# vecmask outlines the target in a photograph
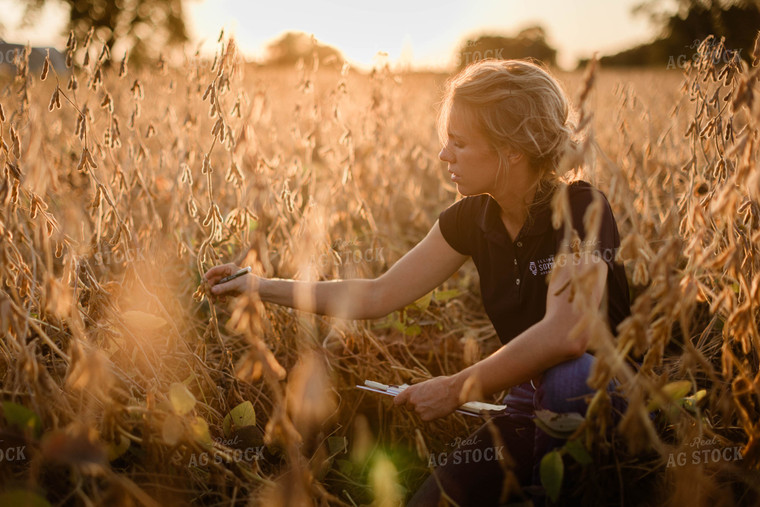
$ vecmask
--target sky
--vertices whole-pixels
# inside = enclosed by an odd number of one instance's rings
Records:
[[[470,1],[430,0],[322,0],[289,1],[284,0],[186,0],[185,5],[188,28],[194,44],[203,43],[202,48],[212,53],[221,28],[234,35],[242,51],[251,58],[262,58],[267,44],[287,31],[301,31],[312,34],[321,42],[338,48],[351,63],[359,67],[370,67],[379,52],[386,52],[391,64],[444,68],[454,64],[456,49],[465,41],[482,33],[514,35],[522,28],[537,24],[545,27],[549,43],[558,50],[558,64],[567,69],[573,68],[578,58],[591,56],[594,52],[609,54],[652,39],[656,35],[646,17],[632,15],[631,10],[640,0],[474,0]],[[5,39],[10,42],[30,42],[34,45],[62,46],[65,42],[64,30],[66,10],[50,0],[39,21],[27,29],[14,29],[20,16],[22,2],[15,0],[0,0],[0,21],[5,27]]]

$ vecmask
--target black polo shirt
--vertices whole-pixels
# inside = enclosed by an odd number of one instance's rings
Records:
[[[502,343],[506,343],[529,327],[542,319],[545,315],[548,284],[547,278],[564,238],[564,226],[556,231],[551,224],[551,199],[545,195],[550,191],[537,192],[530,216],[514,240],[511,240],[500,217],[500,207],[494,198],[487,194],[466,197],[453,204],[439,215],[439,224],[444,238],[458,252],[472,257],[478,271],[484,307]],[[568,191],[573,226],[581,241],[585,241],[584,213],[593,200],[594,193],[598,192],[603,197],[603,210],[598,242],[590,249],[599,253],[608,266],[607,283],[607,305],[609,322],[612,332],[630,312],[628,285],[623,266],[613,261],[620,242],[617,226],[606,196],[586,182],[580,181],[569,184]]]

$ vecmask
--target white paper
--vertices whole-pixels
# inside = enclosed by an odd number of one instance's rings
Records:
[[[477,416],[481,416],[485,413],[495,413],[500,412],[506,409],[506,405],[498,405],[481,402],[467,402],[455,411],[464,415]],[[399,386],[388,385],[369,380],[365,380],[365,385],[356,385],[357,388],[368,391],[395,397],[409,385],[404,384]]]

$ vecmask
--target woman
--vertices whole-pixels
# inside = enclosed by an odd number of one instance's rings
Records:
[[[571,231],[552,228],[550,199],[561,184],[557,170],[562,154],[572,145],[566,96],[555,79],[540,67],[530,62],[485,60],[470,65],[449,82],[438,124],[443,147],[439,154],[463,198],[443,211],[425,238],[379,278],[315,282],[265,279],[249,275],[220,285],[215,282],[239,269],[233,263],[215,267],[205,274],[215,296],[257,292],[262,300],[343,318],[366,319],[381,317],[414,301],[441,284],[471,256],[478,270],[484,306],[503,345],[497,352],[454,375],[437,377],[412,386],[395,398],[395,403],[414,409],[424,421],[449,415],[464,401],[508,390],[505,415],[494,418],[501,440],[515,464],[514,472],[522,485],[538,484],[538,462],[547,451],[559,444],[537,429],[531,420],[536,409],[585,413],[584,395],[591,391],[586,385],[593,357],[586,352],[589,332],[569,334],[581,316],[573,307],[566,284],[575,268],[592,275],[586,299],[606,310],[612,331],[629,312],[628,288],[623,267],[614,263],[614,251],[619,245],[617,227],[607,200],[587,183],[577,182],[567,187],[572,225],[586,253],[572,262],[554,262]],[[436,505],[442,486],[447,496],[460,504],[486,505],[498,502],[504,477],[499,460],[461,460],[440,465],[411,501],[418,505]],[[500,456],[486,426],[466,441],[468,447],[494,448],[481,456]],[[600,230],[585,232],[583,220],[587,207],[601,197]]]

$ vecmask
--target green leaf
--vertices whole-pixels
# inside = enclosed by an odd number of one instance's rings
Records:
[[[707,392],[705,389],[701,389],[693,395],[684,398],[681,401],[684,407],[685,408],[695,413],[698,402],[706,396]]]
[[[177,414],[184,415],[190,412],[194,407],[196,403],[196,400],[194,396],[183,383],[173,383],[170,388],[169,397],[172,407]]]
[[[413,303],[414,307],[422,311],[427,310],[432,300],[433,296],[433,292],[431,291],[424,296],[420,298]]]
[[[212,441],[209,430],[209,427],[206,421],[200,417],[195,417],[190,423],[190,429],[192,437],[195,441],[206,447],[212,447]]]
[[[183,419],[179,416],[172,414],[168,414],[162,426],[162,437],[165,443],[171,446],[177,445],[183,437],[185,432],[184,423]]]
[[[585,447],[583,443],[578,439],[572,439],[565,442],[564,448],[575,460],[577,462],[582,465],[587,465],[592,463],[592,459]]]
[[[663,407],[672,402],[677,402],[686,396],[691,389],[692,385],[691,381],[687,380],[670,382],[661,388],[662,394],[656,393],[650,401],[646,409],[650,412]]]
[[[118,435],[118,441],[110,442],[107,447],[107,457],[109,461],[114,461],[125,453],[131,445],[131,441],[123,435]]]
[[[229,413],[223,418],[222,428],[225,438],[229,438],[232,433],[232,422],[230,414]]]
[[[369,474],[370,482],[374,496],[374,500],[377,505],[400,505],[404,497],[403,492],[398,481],[398,472],[396,467],[391,459],[381,452],[374,458]]]
[[[5,401],[2,404],[4,416],[8,424],[17,427],[23,431],[30,430],[35,437],[39,437],[42,427],[41,419],[35,412],[23,406],[13,402]]]
[[[0,505],[34,507],[50,507],[51,505],[47,499],[34,492],[21,489],[14,489],[16,490],[7,491],[0,494]]]
[[[390,328],[392,326],[390,318],[387,318],[371,323],[371,327],[373,330],[386,329]]]
[[[240,428],[255,425],[256,421],[255,409],[250,401],[246,401],[233,408],[223,421],[223,430],[225,437],[229,437],[234,428]]]
[[[396,330],[398,331],[405,332],[406,328],[405,322],[401,322],[403,321],[399,319],[395,319],[391,321],[391,327]]]
[[[535,415],[534,424],[546,433],[555,438],[566,439],[573,435],[580,425],[585,421],[584,417],[577,413],[564,413],[560,414],[547,410],[536,410]]]
[[[453,298],[458,297],[462,292],[458,289],[452,289],[448,290],[438,290],[434,292],[434,299],[438,302],[445,302]]]
[[[372,326],[373,329],[394,329],[403,330],[403,325],[400,318],[402,313],[399,311],[394,311],[386,316],[386,317],[373,323]]]
[[[667,395],[670,399],[675,400],[681,399],[690,391],[692,386],[691,381],[687,380],[681,380],[679,381],[675,381],[667,384],[662,388],[662,392]]]
[[[540,465],[540,474],[541,482],[544,487],[547,494],[552,501],[556,502],[559,497],[563,480],[564,468],[562,457],[559,451],[553,450],[545,455],[542,459]]]
[[[405,327],[404,332],[405,335],[410,336],[415,336],[420,335],[422,331],[421,327],[417,324],[415,324]]]

